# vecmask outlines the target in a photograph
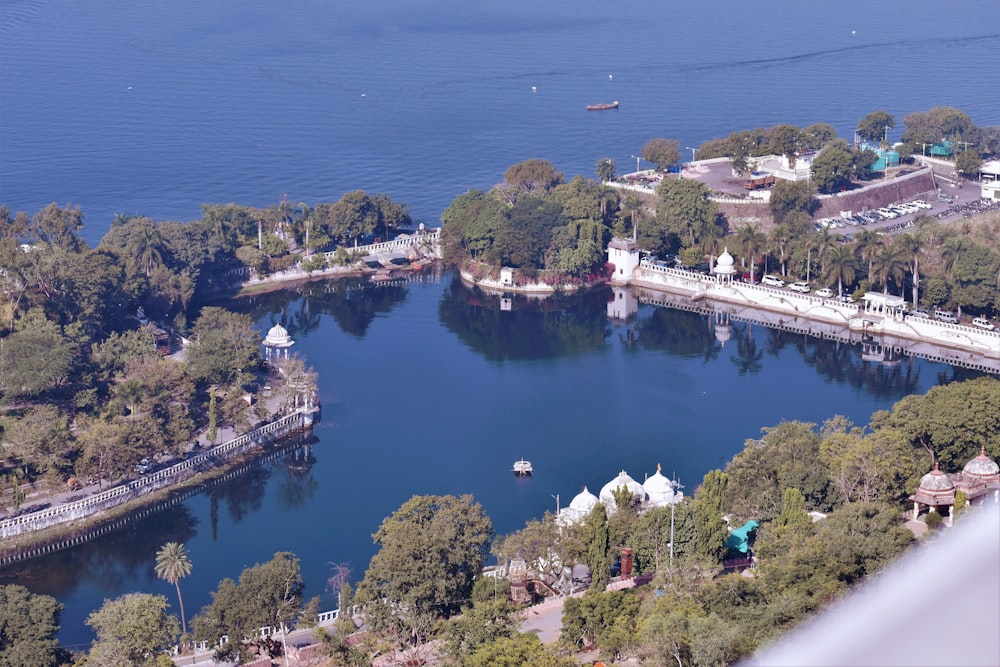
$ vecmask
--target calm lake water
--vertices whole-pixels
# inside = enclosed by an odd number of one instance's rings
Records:
[[[542,302],[516,298],[512,312],[501,311],[499,299],[463,286],[449,271],[398,286],[368,287],[354,281],[318,283],[234,303],[236,308],[252,314],[264,330],[280,320],[297,341],[295,347],[318,371],[323,414],[310,447],[310,466],[290,455],[107,537],[0,571],[0,582],[19,581],[38,591],[53,594],[67,605],[62,636],[69,644],[88,641],[84,618],[105,599],[136,590],[172,595],[172,588],[154,577],[152,566],[156,549],[167,540],[186,542],[196,567],[183,584],[189,615],[208,602],[218,581],[285,549],[300,556],[310,595],[321,595],[324,609],[336,606],[324,587],[332,562],[349,562],[359,578],[374,550],[370,536],[387,516],[414,494],[474,494],[503,533],[556,507],[556,494],[564,506],[586,484],[595,492],[622,469],[641,481],[661,463],[666,474],[676,474],[690,493],[707,470],[721,466],[762,428],[790,418],[818,422],[840,413],[860,423],[907,395],[970,373],[912,358],[893,368],[861,361],[859,347],[733,322],[729,340],[721,344],[706,315],[641,305],[635,320],[627,324],[607,319],[608,288]],[[522,456],[531,460],[537,472],[530,480],[513,477],[510,464]]]
[[[676,137],[687,147],[740,128],[828,121],[847,137],[858,119],[881,107],[897,116],[943,104],[962,108],[980,125],[1000,124],[998,5],[986,0],[947,5],[886,0],[878,9],[854,0],[825,5],[777,0],[764,16],[747,3],[725,2],[662,6],[644,2],[509,3],[481,8],[460,2],[298,3],[69,1],[9,0],[0,6],[0,203],[32,213],[53,200],[83,207],[88,242],[97,243],[117,211],[163,219],[194,219],[202,202],[276,203],[284,192],[294,201],[334,201],[353,188],[385,193],[411,205],[415,218],[433,225],[457,193],[498,183],[508,165],[533,157],[549,159],[568,175],[592,175],[598,157],[612,156],[623,172],[652,136]],[[237,303],[266,328],[281,320],[298,341],[295,347],[319,373],[323,413],[307,467],[281,460],[109,536],[0,573],[66,603],[61,641],[79,647],[91,638],[83,619],[105,599],[138,590],[174,595],[152,572],[153,554],[167,540],[187,542],[195,568],[183,584],[189,617],[206,602],[219,580],[286,549],[300,556],[310,595],[321,595],[324,609],[335,604],[323,588],[332,562],[350,562],[359,578],[373,551],[370,537],[382,520],[413,494],[474,493],[503,533],[573,497],[585,483],[595,491],[623,468],[640,481],[661,463],[691,490],[709,468],[721,465],[764,427],[788,419],[819,421],[839,413],[860,422],[904,396],[966,373],[920,360],[891,369],[862,363],[856,348],[737,323],[723,347],[704,316],[643,306],[628,326],[608,321],[604,289],[566,300],[516,301],[513,312],[501,312],[497,300],[463,288],[446,273],[403,285],[366,289],[351,283],[322,283]],[[531,480],[513,479],[509,465],[524,455],[539,471]],[[585,113],[585,104],[618,99],[618,112]]]

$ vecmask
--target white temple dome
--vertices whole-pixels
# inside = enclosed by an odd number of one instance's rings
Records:
[[[269,331],[265,339],[264,344],[268,346],[282,347],[291,345],[293,342],[286,329],[279,324],[275,324]]]
[[[730,253],[728,253],[728,249],[725,249],[723,253],[717,258],[716,264],[713,270],[715,274],[731,274],[735,273],[734,263],[734,259]]]
[[[663,506],[672,503],[674,498],[674,488],[672,482],[661,473],[661,466],[658,464],[656,473],[649,477],[642,485],[648,500],[648,504],[655,507]]]
[[[585,485],[583,490],[573,498],[569,506],[570,509],[582,515],[589,514],[599,501],[598,497],[591,493]]]
[[[645,491],[642,485],[629,476],[623,469],[616,477],[602,487],[599,497],[601,502],[605,504],[612,512],[617,506],[613,494],[616,489],[623,487],[627,488],[631,493],[634,499],[643,500],[645,497]]]

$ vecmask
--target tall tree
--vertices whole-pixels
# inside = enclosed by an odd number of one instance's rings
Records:
[[[856,130],[857,134],[862,140],[872,144],[881,144],[886,138],[889,129],[892,129],[895,125],[895,120],[892,115],[883,110],[879,110],[868,114],[862,119],[858,123]]]
[[[83,215],[78,207],[68,206],[61,208],[53,202],[41,210],[32,217],[29,229],[30,238],[37,243],[45,243],[66,252],[79,252],[85,245],[78,235],[83,230]]]
[[[658,186],[656,212],[658,224],[680,237],[687,236],[689,248],[697,245],[699,239],[715,223],[718,212],[718,206],[709,199],[710,192],[706,185],[699,181],[684,179],[666,179]]]
[[[168,603],[165,597],[139,593],[130,593],[114,599],[105,601],[101,608],[88,616],[86,623],[94,629],[97,636],[89,653],[89,660],[94,664],[127,667],[143,667],[155,664],[155,657],[170,648],[178,636],[180,628],[175,616],[167,614]]]
[[[755,282],[756,276],[755,272],[759,253],[764,249],[766,242],[766,236],[754,226],[747,224],[739,229],[737,239],[743,259],[749,259],[751,279],[751,282]]]
[[[720,561],[726,550],[725,543],[728,532],[724,518],[724,505],[729,479],[727,474],[718,470],[711,470],[705,476],[694,500],[694,514],[696,522],[696,548],[700,556],[714,563]]]
[[[818,203],[815,199],[811,183],[803,181],[798,182],[781,179],[775,183],[768,203],[776,225],[792,221],[798,215],[804,214],[810,217]]]
[[[908,263],[909,258],[904,255],[901,246],[896,244],[885,245],[875,258],[874,269],[877,280],[883,287],[883,294],[887,294],[889,279],[893,280],[902,292],[902,283]]]
[[[610,577],[610,551],[611,547],[607,511],[602,503],[597,503],[586,518],[584,531],[586,547],[586,562],[591,571],[591,583],[590,590],[603,591]]]
[[[793,125],[787,124],[783,124],[772,127],[768,134],[768,138],[771,149],[776,154],[785,156],[789,160],[790,164],[794,165],[796,156],[801,144],[802,134],[800,129]]]
[[[208,382],[225,385],[242,382],[244,373],[250,373],[260,361],[260,338],[254,329],[250,317],[215,307],[205,307],[194,325],[194,332],[197,343],[189,349],[188,365],[194,378]]]
[[[479,575],[493,537],[492,523],[480,504],[469,495],[457,496],[414,496],[383,522],[373,538],[379,549],[372,559],[357,592],[357,599],[368,603],[368,619],[379,630],[394,628],[400,643],[415,645],[422,642],[429,628],[425,620],[451,615],[459,610],[461,602],[470,598],[475,578]]]
[[[155,572],[159,578],[175,585],[178,598],[182,624],[182,633],[187,634],[186,620],[184,606],[179,585],[179,580],[191,574],[192,564],[188,554],[183,544],[175,542],[167,542],[156,554]]]
[[[163,255],[167,246],[162,234],[154,225],[150,224],[138,230],[131,237],[131,250],[139,260],[147,278],[154,267],[163,261]]]
[[[919,289],[920,281],[919,260],[924,247],[924,241],[918,234],[904,233],[894,238],[893,245],[898,244],[905,256],[909,257],[912,262],[911,276],[912,290],[912,300],[913,308],[917,308],[919,303]]]
[[[642,155],[643,159],[656,165],[657,170],[662,171],[678,163],[680,159],[679,148],[679,141],[675,139],[654,138],[645,144],[642,151]]]
[[[288,552],[278,552],[270,561],[244,569],[237,583],[228,578],[221,581],[212,596],[212,603],[203,608],[192,623],[196,640],[213,642],[225,634],[232,638],[246,638],[242,641],[233,640],[216,649],[215,660],[245,661],[262,653],[272,657],[279,651],[271,637],[263,638],[254,631],[262,627],[280,628],[311,614],[311,607],[317,603],[313,600],[307,608],[303,609],[303,585],[298,558]]]
[[[564,181],[564,175],[560,172],[547,160],[535,159],[530,159],[511,166],[504,172],[504,181],[509,185],[527,193],[540,189],[546,191],[553,189]]]
[[[841,191],[849,187],[856,167],[856,157],[850,146],[844,140],[838,139],[828,143],[813,161],[811,167],[812,181],[821,193],[830,194]]]
[[[601,157],[596,164],[596,174],[598,178],[598,181],[602,183],[612,181],[615,179],[616,171],[616,165],[614,160],[609,157]]]
[[[854,250],[858,258],[867,263],[867,279],[871,284],[874,280],[874,261],[882,252],[885,247],[885,237],[870,229],[864,229],[854,236]]]
[[[843,294],[845,282],[850,285],[854,282],[856,275],[856,259],[851,246],[836,245],[828,251],[824,260],[823,271],[823,279],[826,284],[838,283],[838,294]]]

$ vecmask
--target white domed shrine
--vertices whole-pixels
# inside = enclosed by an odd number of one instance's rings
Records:
[[[618,489],[624,487],[630,492],[634,503],[642,503],[645,499],[645,490],[642,485],[629,476],[623,469],[617,476],[602,487],[599,497],[600,501],[607,507],[609,513],[613,513],[617,508],[617,504],[613,495],[613,492]]]
[[[276,359],[280,359],[282,349],[287,360],[288,356],[288,349],[295,344],[286,329],[279,324],[275,324],[268,332],[263,342],[266,351],[265,354],[267,361],[271,360],[272,350],[277,350],[276,355]]]
[[[660,507],[679,502],[683,494],[676,491],[672,482],[661,473],[661,467],[658,463],[656,472],[648,478],[642,485],[647,499],[646,502],[647,507]]]
[[[558,517],[559,522],[564,525],[569,524],[575,524],[580,522],[587,517],[600,500],[584,486],[583,490],[573,498],[569,505],[561,510]]]
[[[734,274],[737,272],[732,255],[728,251],[727,247],[717,259],[716,264],[712,271],[716,276],[719,283],[730,283]]]

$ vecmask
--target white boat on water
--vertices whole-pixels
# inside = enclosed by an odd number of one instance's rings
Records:
[[[518,476],[530,476],[533,472],[533,468],[531,462],[523,459],[514,462],[513,469],[514,474]]]

